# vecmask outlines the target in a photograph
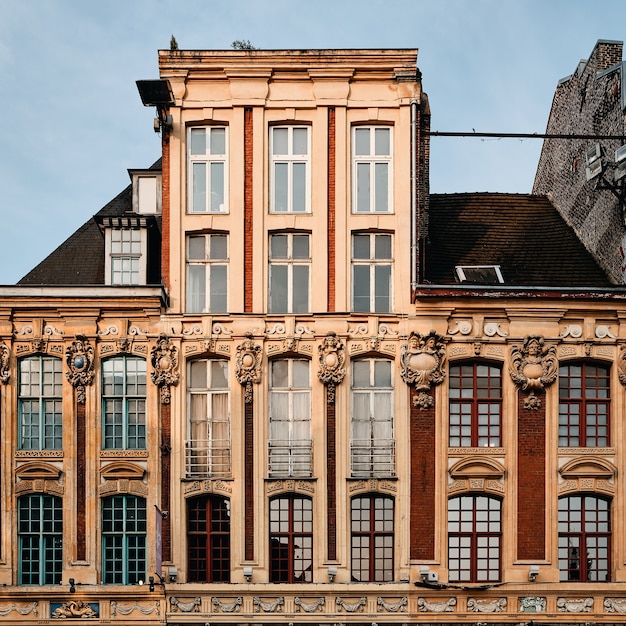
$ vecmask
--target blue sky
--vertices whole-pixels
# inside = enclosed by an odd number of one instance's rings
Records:
[[[0,93],[2,124],[0,159],[0,285],[14,284],[129,183],[127,168],[149,167],[160,155],[159,137],[152,130],[153,111],[142,106],[134,81],[158,76],[157,49],[168,48],[173,33],[181,49],[228,49],[234,39],[248,39],[256,48],[419,48],[418,62],[432,109],[432,131],[544,132],[557,81],[574,72],[580,59],[587,59],[598,39],[623,41],[626,34],[626,3],[622,0],[337,0],[109,0],[98,2],[80,0],[0,0]],[[431,191],[437,193],[484,191],[530,193],[541,146],[541,140],[432,138]]]

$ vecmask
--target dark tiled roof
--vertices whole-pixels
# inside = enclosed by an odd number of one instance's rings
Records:
[[[425,253],[425,280],[433,284],[448,285],[458,283],[454,266],[500,265],[505,285],[535,287],[607,287],[612,285],[608,277],[546,197],[519,194],[470,193],[466,194],[435,194],[430,196],[429,239]]]
[[[103,233],[98,225],[100,219],[106,217],[118,217],[132,211],[132,185],[129,185],[106,205],[94,216],[76,231],[46,258],[20,280],[17,285],[97,285],[104,284],[105,242]],[[149,169],[154,170],[161,170],[161,161],[159,158]],[[156,268],[149,282],[158,281],[158,268]]]

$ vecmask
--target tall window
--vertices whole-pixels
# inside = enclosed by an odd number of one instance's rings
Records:
[[[110,285],[138,285],[146,282],[145,259],[145,244],[144,240],[145,232],[139,229],[123,228],[125,229],[108,229],[107,233],[110,237]]]
[[[62,519],[63,505],[61,498],[49,495],[30,494],[18,498],[19,585],[57,585],[61,583],[63,562],[62,544],[63,534],[63,523]]]
[[[269,313],[305,313],[310,311],[309,300],[311,255],[310,250],[310,235],[299,233],[270,234],[269,295]]]
[[[270,582],[287,583],[312,583],[313,522],[312,502],[310,498],[294,496],[273,497],[270,501]]]
[[[610,389],[609,368],[589,363],[566,364],[559,368],[559,447],[605,447],[610,445]]]
[[[454,447],[499,447],[501,443],[502,387],[501,369],[496,366],[479,363],[469,363],[450,367],[449,384],[449,446]]]
[[[271,200],[270,211],[276,213],[303,213],[310,212],[310,151],[309,126],[277,126],[270,129],[270,154],[271,160],[270,193]]]
[[[201,234],[189,236],[187,240],[187,286],[186,305],[188,313],[227,313],[228,255],[228,236],[224,234]]]
[[[479,495],[465,495],[448,499],[448,562],[450,582],[495,582],[500,580],[502,530],[501,525],[501,501],[496,498]]]
[[[353,163],[353,213],[386,213],[392,211],[392,188],[391,184],[392,164],[392,129],[388,127],[363,127],[353,127],[352,155]]]
[[[271,477],[307,477],[311,475],[312,469],[311,414],[311,397],[310,364],[308,360],[298,359],[277,359],[270,362],[270,371],[269,410],[270,414],[269,471]]]
[[[395,446],[393,416],[393,395],[392,364],[389,360],[369,359],[352,361],[351,444],[351,467],[353,476],[360,477],[390,476],[395,474]]]
[[[228,211],[228,182],[227,127],[212,126],[203,128],[190,128],[189,133],[189,176],[188,209],[189,213],[224,213]]]
[[[103,449],[146,449],[146,363],[144,359],[136,357],[123,356],[106,359],[102,363],[103,438]]]
[[[559,498],[559,565],[561,581],[599,582],[608,582],[611,577],[611,534],[610,501],[590,495],[576,495]]]
[[[19,417],[20,421],[19,444],[20,449],[27,450],[57,450],[62,448],[62,367],[61,360],[55,357],[39,356],[26,357],[19,361]]]
[[[392,287],[391,283],[392,257],[392,238],[390,234],[367,233],[353,234],[352,243],[352,311],[357,312],[370,312],[387,313],[391,311],[391,299]]]
[[[188,582],[230,582],[230,503],[228,499],[216,496],[202,496],[188,500],[187,507],[188,528],[187,533],[188,557]]]
[[[146,505],[144,499],[133,495],[115,495],[102,500],[102,574],[104,584],[137,584],[139,580],[146,580],[147,557],[146,552]]]
[[[352,580],[358,582],[389,582],[394,580],[394,502],[391,497],[376,495],[369,495],[351,498],[351,572]]]
[[[219,476],[226,476],[230,474],[230,434],[228,360],[202,359],[188,362],[188,435],[186,461],[186,471],[188,476],[202,477]]]

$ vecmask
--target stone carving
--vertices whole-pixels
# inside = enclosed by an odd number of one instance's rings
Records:
[[[0,381],[5,384],[9,381],[10,376],[9,369],[10,352],[9,349],[3,341],[0,345]]]
[[[472,329],[472,322],[469,320],[454,320],[455,326],[454,328],[450,327],[448,330],[448,334],[453,335],[457,333],[461,333],[463,335],[467,335],[471,333]]]
[[[592,597],[573,599],[561,597],[557,599],[557,608],[559,612],[583,612],[588,613],[592,611],[594,601]]]
[[[338,339],[335,333],[329,333],[320,346],[318,346],[319,358],[319,363],[318,378],[327,388],[327,404],[335,404],[335,393],[336,385],[341,383],[345,376],[345,356],[344,347],[340,339]]]
[[[570,325],[565,325],[564,329],[560,335],[560,337],[564,338],[570,336],[573,338],[580,338],[583,333],[582,326],[575,324],[568,324]]]
[[[212,333],[218,335],[223,334],[221,335],[226,335],[228,336],[232,334],[232,331],[222,324],[218,322],[215,322],[212,327]]]
[[[408,599],[406,596],[399,598],[396,602],[391,602],[382,597],[379,596],[377,600],[378,609],[379,613],[385,611],[394,613],[397,612],[405,612],[408,603]]]
[[[254,610],[257,614],[262,611],[268,613],[281,612],[284,604],[284,597],[280,596],[272,600],[263,601],[258,595],[253,598]]]
[[[362,597],[358,599],[353,601],[349,601],[344,599],[340,597],[336,597],[336,602],[339,613],[343,609],[348,612],[353,613],[358,611],[362,613],[364,611],[364,607],[366,603],[366,598]]]
[[[595,330],[595,334],[597,339],[609,338],[614,339],[618,337],[611,331],[610,326],[606,325],[598,325]]]
[[[522,347],[516,346],[512,347],[510,374],[514,383],[524,390],[530,390],[529,396],[525,401],[525,408],[535,410],[539,408],[541,404],[535,393],[543,390],[556,380],[558,365],[555,346],[545,346],[543,337],[536,335],[531,335],[526,338]]]
[[[546,597],[519,597],[520,605],[520,612],[545,612],[546,608]]]
[[[84,405],[86,397],[85,387],[91,385],[94,379],[94,350],[84,335],[76,335],[76,339],[66,348],[66,362],[69,369],[66,373],[67,379],[77,392],[77,402]]]
[[[111,615],[115,617],[118,613],[124,615],[128,615],[135,611],[139,611],[142,615],[148,615],[154,612],[159,617],[161,613],[159,606],[159,601],[155,601],[154,603],[142,604],[135,602],[132,604],[128,603],[122,605],[115,601],[111,601]]]
[[[252,387],[253,383],[259,384],[261,377],[261,347],[253,342],[251,334],[247,334],[245,340],[237,346],[236,365],[236,378],[240,384],[245,385],[244,400],[246,404],[252,403]]]
[[[605,598],[604,602],[604,606],[607,613],[619,613],[623,614],[626,613],[626,598]]]
[[[61,606],[52,611],[51,616],[53,618],[59,618],[63,619],[68,618],[76,618],[80,619],[89,618],[98,618],[99,616],[97,611],[92,608],[87,602],[71,600],[65,603]]]
[[[501,329],[500,325],[496,322],[489,322],[484,324],[483,330],[485,335],[491,337],[497,335],[501,337],[509,336],[507,332]]]
[[[242,596],[233,599],[229,602],[216,597],[212,597],[212,603],[216,612],[219,612],[220,610],[225,613],[229,613],[240,612],[243,601]]]
[[[192,600],[187,601],[183,601],[171,595],[170,599],[170,603],[172,612],[176,612],[178,609],[182,612],[199,612],[201,604],[201,598],[197,597]]]
[[[428,396],[431,386],[438,385],[444,380],[446,374],[444,367],[446,356],[443,338],[433,330],[427,335],[422,335],[418,333],[411,333],[408,340],[408,345],[404,347],[401,357],[401,375],[405,383],[414,386],[417,392],[423,392],[419,396],[418,405],[423,409],[428,408],[432,405],[421,396]]]
[[[617,361],[617,365],[619,380],[622,385],[626,387],[626,345],[622,345],[620,348],[620,353]]]
[[[321,597],[307,600],[297,596],[294,599],[294,603],[296,607],[296,612],[303,610],[308,613],[316,612],[317,610],[322,611],[322,608],[325,604],[325,598]]]
[[[27,615],[32,612],[35,617],[39,616],[38,615],[38,601],[33,602],[23,606],[19,606],[13,603],[7,607],[4,606],[0,607],[0,616],[4,617],[14,611],[15,611],[21,615]]]
[[[453,612],[458,600],[454,597],[451,597],[447,600],[436,602],[430,602],[422,597],[418,597],[418,608],[420,612]]]
[[[484,600],[473,598],[468,598],[467,605],[468,610],[472,612],[491,613],[501,613],[506,609],[507,603],[507,598],[498,598],[491,601]]]
[[[160,388],[160,399],[162,404],[170,404],[171,394],[170,389],[172,385],[177,385],[179,380],[178,365],[178,351],[176,347],[170,343],[169,339],[166,334],[161,334],[157,342],[151,349],[151,361],[153,368],[151,375],[152,382]]]

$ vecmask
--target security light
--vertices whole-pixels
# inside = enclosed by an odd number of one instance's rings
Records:
[[[618,148],[615,152],[615,163],[619,163],[625,159],[626,159],[626,144]]]
[[[602,174],[603,170],[603,165],[601,159],[597,159],[591,162],[590,162],[585,171],[586,173],[586,177],[587,181],[591,180]]]
[[[589,166],[594,162],[600,159],[602,155],[602,151],[599,142],[594,145],[586,151],[586,161]]]

